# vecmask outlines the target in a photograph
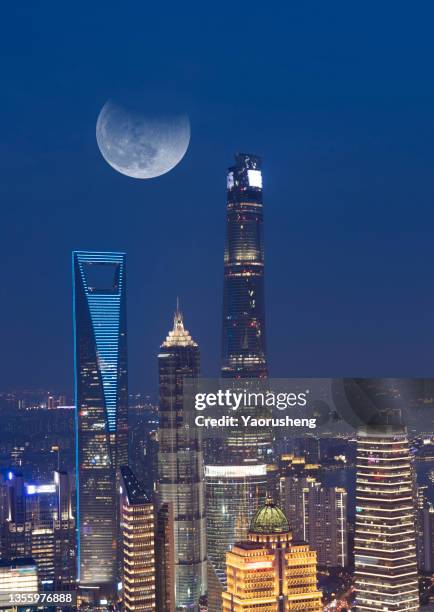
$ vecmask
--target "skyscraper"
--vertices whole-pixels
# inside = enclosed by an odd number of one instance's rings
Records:
[[[426,494],[429,486],[417,486],[417,542],[418,568],[425,572],[432,572],[434,565],[434,510],[433,506],[429,501]]]
[[[157,488],[159,509],[164,503],[171,507],[168,516],[172,515],[173,523],[174,557],[174,575],[175,610],[198,610],[200,597],[206,593],[206,566],[205,509],[203,471],[203,453],[197,429],[186,427],[184,384],[187,379],[194,384],[199,374],[200,362],[199,349],[184,326],[182,315],[178,307],[174,317],[174,325],[159,351],[160,417],[158,463],[158,484]]]
[[[0,486],[3,493],[5,519],[0,537],[1,559],[14,560],[30,557],[36,562],[40,590],[57,590],[65,591],[75,588],[76,580],[75,531],[75,521],[72,513],[70,485],[68,475],[64,472],[54,471],[54,482],[44,483],[24,483],[21,475],[10,472],[7,478]]]
[[[72,512],[70,487],[68,475],[64,472],[54,471],[54,482],[45,484],[26,484],[26,520],[30,528],[31,556],[37,563],[39,580],[41,585],[46,585],[55,590],[70,590],[75,587],[76,569],[75,538],[75,522]]]
[[[223,612],[248,612],[252,610],[263,610],[269,612],[282,612],[291,610],[303,612],[318,612],[322,610],[321,593],[317,588],[317,576],[316,553],[305,542],[293,543],[288,519],[269,497],[264,505],[258,509],[252,521],[246,541],[236,542],[232,550],[227,553],[227,588],[223,594]]]
[[[156,608],[156,574],[154,533],[155,535],[155,519],[154,506],[147,496],[144,490],[129,467],[121,465],[121,485],[120,489],[121,499],[120,507],[121,515],[122,549],[123,611],[128,612],[154,612]]]
[[[75,360],[77,467],[78,486],[77,493],[78,548],[79,584],[89,592],[97,590],[100,595],[109,596],[115,591],[118,575],[117,549],[119,540],[119,514],[117,510],[117,488],[119,484],[119,466],[127,463],[128,440],[127,435],[127,356],[126,333],[126,284],[125,253],[85,252],[73,252]]]
[[[317,551],[319,565],[330,567],[345,567],[348,563],[347,495],[347,491],[339,487],[328,487],[312,476],[293,475],[284,477],[283,496],[283,505],[292,528],[294,539],[306,541]]]
[[[419,610],[415,522],[415,502],[410,451],[407,436],[403,428],[385,425],[381,427],[361,429],[358,434],[357,448],[356,518],[355,535],[355,570],[356,610],[382,611],[386,609],[390,612]]]
[[[228,170],[227,177],[226,240],[225,247],[222,346],[222,378],[227,386],[246,388],[249,384],[266,385],[267,369],[265,337],[264,271],[263,216],[261,160],[256,156],[247,154],[237,154],[235,165]],[[225,585],[225,564],[226,552],[237,540],[246,538],[250,520],[267,491],[266,464],[271,452],[271,434],[265,429],[234,428],[226,431],[226,436],[219,443],[206,447],[206,485],[208,552],[213,585]],[[211,611],[220,610],[220,593],[210,592],[209,603]],[[246,412],[250,409],[243,407]]]
[[[6,560],[13,560],[21,558],[30,557],[31,545],[31,540],[30,525],[26,520],[26,492],[24,478],[22,474],[13,471],[9,471],[4,482],[0,482],[0,497],[1,501],[0,514],[1,518],[0,529],[0,558]]]
[[[232,378],[263,378],[267,376],[265,337],[264,270],[263,217],[261,160],[257,156],[245,154],[236,154],[236,164],[227,171],[227,203],[226,236],[224,263],[223,333],[222,346],[222,376]]]
[[[175,612],[175,547],[174,528],[175,524],[174,517],[174,504],[171,502],[160,505],[157,515],[156,534],[156,556],[157,578],[157,610],[163,610],[166,612]]]

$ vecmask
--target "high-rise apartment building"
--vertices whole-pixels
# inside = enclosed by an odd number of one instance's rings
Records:
[[[347,493],[346,489],[339,487],[327,487],[314,477],[293,475],[284,477],[283,496],[282,503],[291,526],[293,535],[296,540],[303,540],[310,544],[317,552],[317,558],[319,566],[336,567],[345,567],[348,563]]]
[[[226,238],[224,260],[224,282],[222,348],[222,383],[236,389],[266,386],[267,370],[265,334],[264,267],[262,180],[261,160],[256,155],[238,154],[234,166],[228,169],[227,179]],[[267,493],[266,465],[271,453],[271,432],[264,428],[254,431],[249,427],[225,429],[225,437],[206,448],[206,491],[209,570],[212,575],[209,602],[209,611],[221,610],[221,600],[218,585],[223,588],[225,584],[225,565],[226,553],[236,540],[246,538],[250,521],[260,502]],[[258,417],[258,410],[263,411],[263,407],[242,407],[245,413],[253,410]]]
[[[117,550],[119,543],[119,519],[117,490],[119,486],[119,466],[127,464],[128,437],[127,432],[127,349],[126,326],[126,284],[125,253],[73,252],[75,359],[77,474],[78,567],[80,588],[99,596],[110,597],[115,593],[119,575],[119,562]]]
[[[356,610],[361,611],[419,611],[415,518],[416,514],[411,457],[407,435],[402,427],[384,425],[376,428],[364,428],[359,431],[357,441],[356,525],[355,530],[355,566]]]
[[[322,610],[321,593],[317,588],[317,570],[316,553],[305,543],[293,543],[290,526],[285,515],[269,498],[264,505],[258,509],[252,521],[246,541],[236,542],[231,551],[227,553],[227,588],[223,594],[223,612],[249,612],[253,610],[268,612],[318,612]]]
[[[121,466],[120,506],[121,518],[122,548],[122,561],[123,611],[128,612],[152,612],[156,610],[156,575],[155,552],[155,519],[154,506],[147,496],[144,490],[129,467]]]
[[[160,403],[159,412],[160,417],[159,434],[157,498],[159,510],[165,503],[171,506],[170,511],[173,517],[174,565],[173,578],[174,582],[175,610],[198,610],[201,597],[206,593],[206,548],[203,455],[201,442],[197,428],[188,427],[185,402],[185,385],[195,384],[199,375],[200,361],[199,347],[184,326],[182,315],[178,307],[174,317],[173,328],[161,346],[158,358],[159,370]],[[172,574],[168,567],[168,575]]]

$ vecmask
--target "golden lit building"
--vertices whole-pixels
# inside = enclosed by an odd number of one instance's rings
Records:
[[[156,581],[154,531],[154,508],[129,467],[121,466],[121,517],[122,551],[123,601],[123,611],[128,612],[152,612],[156,610]]]
[[[264,506],[257,511],[250,525],[248,540],[236,543],[226,556],[227,582],[227,589],[223,594],[223,612],[321,612],[321,593],[317,588],[317,562],[316,553],[305,543],[293,543],[289,524],[283,512],[268,498]]]

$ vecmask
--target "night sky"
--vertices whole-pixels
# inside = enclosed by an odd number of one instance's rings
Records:
[[[188,329],[201,346],[203,374],[214,376],[219,367],[225,207],[225,173],[236,151],[256,153],[263,157],[264,178],[268,354],[272,376],[434,375],[434,48],[432,3],[370,2],[335,2],[286,3],[242,2],[194,3],[8,3],[1,8],[0,172],[2,292],[0,304],[0,389],[37,388],[72,391],[71,249],[127,251],[130,390],[155,391],[157,376],[156,353],[171,324],[177,294],[180,298]],[[169,174],[146,182],[116,174],[103,160],[95,142],[95,124],[100,108],[109,99],[124,101],[150,98],[188,112],[192,126],[192,141],[185,159]]]

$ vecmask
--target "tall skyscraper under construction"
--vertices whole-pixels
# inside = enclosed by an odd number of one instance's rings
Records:
[[[77,459],[77,479],[78,566],[80,587],[89,594],[94,593],[98,596],[111,597],[115,592],[119,574],[118,546],[120,537],[118,504],[119,466],[127,464],[128,441],[126,311],[126,270],[125,253],[87,252],[73,252],[73,259],[75,354],[76,429]]]
[[[206,565],[205,510],[203,466],[203,453],[197,428],[190,428],[186,422],[185,405],[185,385],[194,383],[199,375],[200,363],[199,347],[184,326],[182,315],[178,307],[174,317],[174,326],[160,348],[158,359],[159,365],[160,404],[159,411],[160,420],[159,435],[157,501],[160,517],[164,507],[168,510],[167,517],[174,524],[169,526],[172,533],[173,554],[163,556],[159,569],[159,599],[164,601],[167,609],[198,611],[201,598],[206,592]],[[165,589],[165,594],[161,595],[161,589]],[[162,543],[158,540],[157,545],[161,547]],[[173,596],[176,602],[169,600]],[[168,567],[172,562],[174,567]]]
[[[226,237],[224,260],[224,280],[221,376],[223,380],[222,384],[234,388],[266,386],[267,370],[265,335],[264,267],[262,180],[261,160],[256,156],[248,154],[237,154],[235,166],[228,168],[227,179]],[[234,428],[225,431],[225,438],[207,448],[205,460],[208,552],[210,579],[210,610],[220,610],[221,594],[216,592],[226,584],[226,553],[235,541],[246,539],[250,522],[267,490],[267,463],[271,450],[271,435],[267,429]]]

